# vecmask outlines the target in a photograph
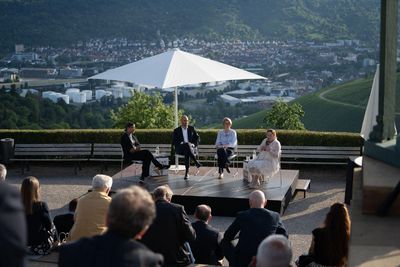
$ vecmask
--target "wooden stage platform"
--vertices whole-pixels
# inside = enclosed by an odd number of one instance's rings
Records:
[[[254,189],[249,188],[248,183],[242,180],[242,170],[240,167],[236,178],[233,177],[234,169],[231,169],[231,174],[224,173],[224,179],[218,179],[214,167],[202,167],[197,175],[191,175],[187,181],[183,179],[183,171],[176,173],[173,171],[169,171],[167,176],[151,177],[145,181],[144,187],[150,191],[154,189],[158,186],[168,184],[174,193],[172,202],[184,205],[186,210],[189,214],[193,214],[196,206],[200,204],[206,204],[212,207],[214,215],[223,216],[235,216],[238,211],[249,209],[248,198],[249,195]],[[263,183],[259,189],[263,191],[268,199],[267,208],[283,214],[294,194],[299,174],[299,170],[287,170],[283,169],[273,177],[267,183]],[[138,184],[140,171],[140,165],[131,165],[123,170],[122,173],[118,173],[113,176],[115,182],[120,181],[125,183],[117,183],[125,187],[134,184]],[[191,172],[195,171],[196,167],[191,167]],[[280,188],[280,179],[282,179],[282,185]]]

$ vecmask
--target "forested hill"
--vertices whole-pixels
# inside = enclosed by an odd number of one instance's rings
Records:
[[[211,39],[230,38],[251,39],[255,38],[302,39],[319,39],[328,40],[344,38],[358,39],[368,41],[377,39],[378,33],[380,0],[28,0],[0,0],[0,50],[11,49],[15,43],[23,43],[27,45],[64,45],[89,38],[106,37],[127,37],[153,40],[157,38],[157,31],[170,38],[193,35]]]

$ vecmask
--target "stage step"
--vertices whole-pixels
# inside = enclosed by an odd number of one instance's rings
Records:
[[[304,192],[303,193],[304,198],[306,198],[306,191],[310,188],[311,180],[309,179],[298,179],[296,187],[295,194],[295,196],[298,191]]]

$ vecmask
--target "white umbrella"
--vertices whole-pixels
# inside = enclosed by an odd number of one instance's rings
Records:
[[[369,135],[372,131],[374,126],[377,124],[376,117],[378,114],[378,110],[379,102],[378,104],[379,96],[379,65],[378,63],[376,70],[368,102],[365,112],[364,116],[361,130],[360,134],[365,140],[369,140]]]
[[[379,105],[379,73],[380,75],[379,69],[379,65],[378,63],[376,70],[368,102],[365,112],[364,116],[361,130],[360,135],[366,140],[370,140],[369,136],[373,129],[373,128],[377,123],[376,118],[378,114],[379,110],[378,111]],[[395,130],[397,133],[396,129],[396,125]]]
[[[175,126],[178,127],[178,108],[177,87],[201,83],[221,81],[234,80],[267,79],[266,78],[244,70],[225,64],[189,53],[177,49],[173,49],[166,52],[106,71],[91,77],[88,79],[97,79],[121,81],[134,83],[140,85],[155,87],[162,89],[175,87]]]

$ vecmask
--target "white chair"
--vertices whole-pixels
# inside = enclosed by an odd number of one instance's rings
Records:
[[[175,173],[178,173],[180,170],[184,170],[185,168],[184,169],[180,169],[179,166],[179,159],[183,159],[186,157],[183,155],[175,153]],[[193,148],[194,151],[193,152],[196,158],[197,159],[198,159],[198,155],[199,155],[198,151],[198,147],[197,146]],[[197,173],[196,174],[197,176]]]
[[[238,154],[238,150],[237,145],[234,149],[234,150],[233,154],[228,157],[228,160],[231,162],[235,159],[239,157]],[[233,161],[233,169],[235,169],[235,172],[233,176],[235,179],[238,174],[239,163],[236,159],[236,161]],[[215,174],[218,173],[218,168],[217,164],[218,156],[216,153],[214,156],[214,162]]]
[[[124,154],[121,148],[121,156],[120,177],[121,178],[123,177],[124,163],[124,162],[128,162],[129,161],[125,161],[124,156]],[[136,176],[136,165],[140,165],[143,164],[143,161],[139,160],[132,160],[130,163],[134,165],[134,176]]]

